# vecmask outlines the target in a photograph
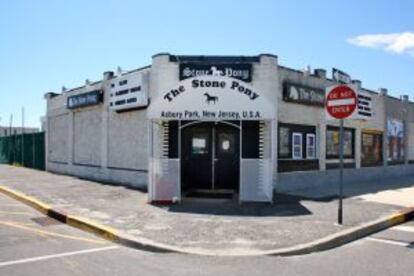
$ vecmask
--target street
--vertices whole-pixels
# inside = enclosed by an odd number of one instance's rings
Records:
[[[29,207],[0,194],[0,275],[42,275],[46,273],[52,275],[194,275],[381,275],[411,275],[414,268],[414,221],[392,228],[369,237],[329,251],[294,257],[276,257],[270,256],[248,257],[212,257],[167,253],[155,253],[139,251],[108,242],[87,233],[52,220]]]

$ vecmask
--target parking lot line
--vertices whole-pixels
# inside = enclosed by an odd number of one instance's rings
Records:
[[[401,226],[396,226],[390,229],[394,230],[408,232],[414,232],[414,226],[409,226],[399,225]]]
[[[6,211],[0,211],[0,214],[18,215],[24,215],[33,216],[33,214],[28,212],[22,212]]]
[[[0,221],[0,224],[12,227],[17,228],[36,233],[40,235],[46,235],[58,237],[75,240],[85,241],[93,243],[102,244],[108,243],[106,241],[102,240],[93,239],[87,238],[68,235],[51,232],[42,230],[18,223],[14,222],[6,221]]]
[[[75,251],[56,254],[42,256],[30,258],[21,259],[17,260],[2,262],[0,262],[0,267],[8,266],[13,265],[32,262],[41,261],[56,258],[60,258],[70,256],[85,254],[88,254],[103,251],[110,250],[118,248],[118,246],[110,246],[108,247],[103,247],[91,249]]]
[[[410,243],[409,243],[398,241],[384,239],[371,237],[368,237],[367,240],[377,242],[388,244],[395,245],[399,246],[406,247],[410,246]]]

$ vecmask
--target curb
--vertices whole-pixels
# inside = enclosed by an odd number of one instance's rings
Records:
[[[347,229],[321,239],[311,242],[291,247],[273,250],[241,252],[225,252],[197,249],[185,249],[155,242],[145,238],[137,238],[127,234],[119,230],[108,227],[95,222],[88,219],[68,214],[65,211],[54,208],[50,205],[44,203],[33,197],[28,196],[18,191],[8,188],[4,186],[0,186],[0,192],[25,204],[52,218],[76,228],[96,235],[106,240],[120,244],[129,247],[141,250],[153,252],[173,252],[187,254],[191,254],[213,256],[258,256],[262,255],[283,256],[287,256],[302,255],[326,250],[334,248],[356,240],[388,228],[405,222],[414,219],[414,207],[403,209],[392,215],[358,226]]]

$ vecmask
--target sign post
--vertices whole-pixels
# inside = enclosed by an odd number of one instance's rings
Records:
[[[343,221],[343,163],[344,143],[344,120],[340,118],[340,140],[339,163],[339,167],[340,171],[339,172],[340,176],[339,191],[338,214],[338,224],[342,225]]]
[[[344,146],[344,120],[353,114],[356,109],[357,103],[357,95],[353,88],[347,85],[336,85],[338,86],[329,87],[326,92],[326,109],[328,118],[339,119],[340,127],[340,134],[339,157],[339,187],[338,196],[339,200],[338,205],[338,224],[342,225],[343,221],[343,168]]]

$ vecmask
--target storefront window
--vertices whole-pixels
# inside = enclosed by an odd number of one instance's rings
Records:
[[[326,134],[326,155],[328,159],[335,159],[339,158],[340,137],[339,128],[335,127],[328,127]],[[354,129],[344,129],[344,158],[354,158]]]
[[[289,128],[285,127],[280,127],[279,130],[279,156],[287,157],[291,157],[289,156],[290,154],[290,133]]]
[[[364,166],[370,166],[381,165],[382,161],[382,134],[380,133],[364,133],[363,131],[362,135],[361,140],[362,138],[361,145],[361,165]]]
[[[292,136],[292,147],[293,159],[302,159],[302,134],[300,133],[293,133]]]
[[[278,140],[278,155],[279,159],[301,160],[312,159],[316,159],[317,154],[316,141],[315,127],[313,126],[279,123]]]
[[[316,158],[316,147],[315,134],[306,134],[306,158],[308,159],[312,159]]]
[[[393,162],[403,162],[404,160],[404,125],[402,121],[401,120],[393,119],[388,119],[387,124],[388,147],[388,161]]]
[[[300,171],[311,170],[319,170],[319,163],[317,159],[316,130],[315,126],[293,124],[279,123],[278,140],[278,171],[281,172]]]

